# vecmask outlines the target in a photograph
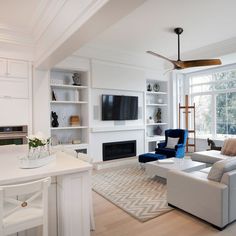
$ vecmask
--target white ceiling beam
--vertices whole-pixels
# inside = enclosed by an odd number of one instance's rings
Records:
[[[70,55],[92,39],[97,35],[115,23],[119,20],[127,15],[136,8],[145,2],[146,0],[100,0],[95,1],[90,0],[90,10],[87,5],[86,13],[85,15],[83,11],[72,23],[69,28],[65,29],[63,33],[60,34],[60,37],[55,33],[56,27],[63,27],[59,14],[55,18],[51,25],[54,25],[53,30],[47,32],[39,42],[43,43],[37,47],[36,59],[35,68],[49,69]],[[76,1],[72,0],[67,0],[65,6],[68,10],[68,4],[76,4]],[[70,16],[71,12],[63,12],[62,8],[60,14],[64,14],[64,17]],[[58,19],[60,25],[56,25]],[[50,39],[48,44],[46,39]],[[52,37],[54,33],[55,37]],[[80,0],[82,1],[84,5],[84,1]],[[77,4],[79,1],[77,0]]]

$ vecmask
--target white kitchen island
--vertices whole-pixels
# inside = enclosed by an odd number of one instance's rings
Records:
[[[27,146],[25,145],[13,146],[0,146],[0,185],[4,185],[30,181],[50,176],[52,177],[52,184],[49,190],[49,236],[90,236],[90,202],[91,196],[90,175],[90,171],[92,167],[89,163],[81,161],[63,152],[57,152],[55,161],[53,161],[49,164],[39,168],[31,169],[20,169],[18,163],[18,158],[27,154]],[[36,229],[32,229],[18,234],[20,236],[40,236],[41,228]]]

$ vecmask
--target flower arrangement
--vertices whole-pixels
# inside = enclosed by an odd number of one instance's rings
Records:
[[[35,135],[31,135],[26,138],[28,139],[29,151],[28,158],[31,159],[35,159],[43,157],[50,155],[49,146],[50,142],[50,138],[45,138],[45,136],[40,132]]]
[[[31,135],[27,137],[28,139],[29,148],[35,148],[40,146],[44,146],[50,143],[50,138],[45,138],[42,133],[39,133],[35,135]]]

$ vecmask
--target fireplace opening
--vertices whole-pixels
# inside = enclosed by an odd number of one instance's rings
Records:
[[[129,157],[136,156],[136,140],[131,140],[129,141],[115,142],[103,143],[103,161],[105,161],[117,159]]]

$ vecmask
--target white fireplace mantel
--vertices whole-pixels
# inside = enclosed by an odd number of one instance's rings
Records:
[[[119,126],[99,127],[95,127],[91,128],[91,132],[95,133],[100,132],[113,132],[122,131],[139,130],[145,130],[145,126],[144,125],[132,126],[134,125],[130,126],[132,125],[128,126],[120,126],[119,128]]]

